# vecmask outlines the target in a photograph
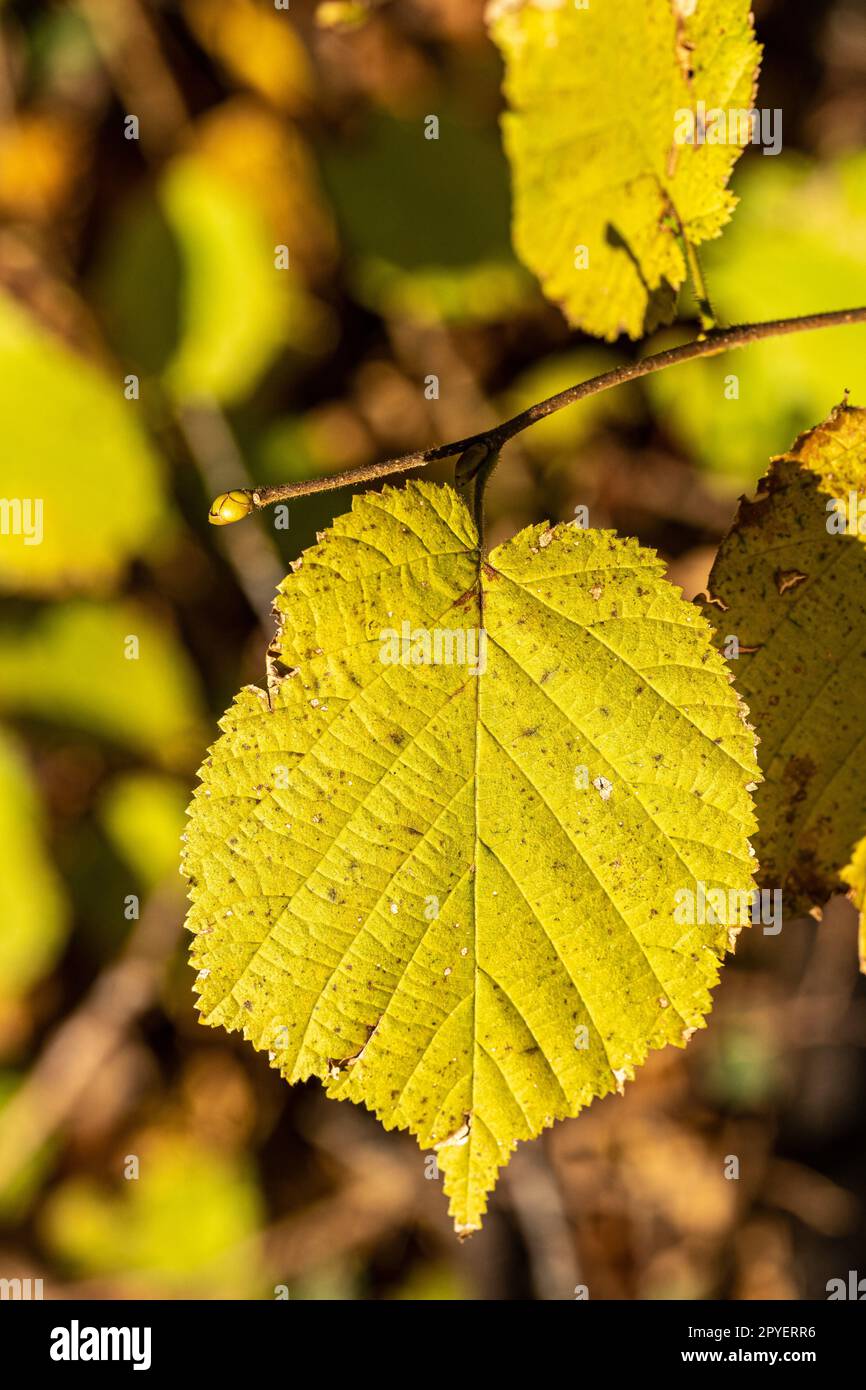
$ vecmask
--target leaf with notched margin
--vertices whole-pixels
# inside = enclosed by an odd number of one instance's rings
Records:
[[[630,540],[569,525],[530,527],[483,558],[471,514],[452,487],[414,484],[359,496],[281,586],[268,692],[244,688],[224,718],[192,806],[184,864],[194,902],[189,917],[202,1021],[244,1033],[290,1081],[319,1076],[332,1097],[364,1103],[388,1127],[407,1128],[437,1153],[458,1232],[479,1228],[489,1192],[515,1144],[623,1084],[654,1048],[683,1044],[709,1011],[721,961],[737,933],[729,919],[684,922],[677,912],[677,890],[697,898],[700,885],[746,896],[752,885],[754,738],[705,620],[664,577],[659,557]],[[481,661],[439,659],[414,661],[437,632]],[[410,646],[390,646],[406,630]]]

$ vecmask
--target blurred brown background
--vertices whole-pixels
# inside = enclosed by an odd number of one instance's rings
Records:
[[[517,1152],[496,1193],[482,1234],[456,1243],[439,1186],[415,1143],[308,1085],[290,1090],[247,1045],[196,1023],[176,861],[190,787],[219,717],[240,684],[263,681],[271,593],[290,561],[350,499],[340,491],[293,503],[287,531],[269,514],[219,533],[206,525],[209,501],[220,489],[328,473],[470,433],[630,354],[572,335],[510,252],[508,173],[498,140],[500,66],[476,0],[419,0],[319,5],[293,0],[289,15],[263,0],[87,0],[41,4],[4,0],[0,19],[0,493],[45,499],[45,539],[40,547],[0,542],[0,1277],[43,1277],[46,1297],[272,1297],[278,1285],[298,1299],[568,1299],[584,1284],[593,1298],[824,1298],[826,1281],[866,1267],[866,982],[858,975],[854,913],[845,900],[770,937],[747,932],[724,974],[709,1025],[685,1050],[655,1055],[632,1085]],[[817,423],[848,389],[866,405],[866,330],[848,330],[763,344],[727,360],[696,363],[565,411],[510,445],[489,491],[491,541],[587,503],[592,520],[659,548],[689,598],[699,592],[738,497],[803,427]],[[776,160],[749,149],[737,169],[742,208],[703,260],[721,321],[734,322],[866,303],[866,9],[854,0],[766,0],[754,8],[766,54],[758,104],[784,110],[784,151]],[[426,115],[439,116],[439,141],[423,139]],[[289,270],[274,271],[274,247],[288,248]]]

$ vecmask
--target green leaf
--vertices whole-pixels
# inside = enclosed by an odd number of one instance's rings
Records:
[[[0,711],[25,715],[90,732],[150,756],[166,767],[188,767],[202,741],[201,704],[196,674],[183,648],[175,640],[169,628],[143,607],[132,602],[98,603],[82,600],[49,607],[23,624],[7,621],[0,624]]]
[[[866,502],[866,410],[839,406],[825,423],[799,439],[789,453],[774,460],[753,501],[743,500],[733,527],[721,546],[709,578],[707,611],[724,651],[736,636],[741,653],[734,664],[736,683],[759,735],[758,756],[765,780],[756,797],[760,830],[755,843],[762,886],[782,889],[786,916],[820,904],[839,887],[839,875],[866,826],[866,783],[863,779],[861,749],[866,730],[866,711],[862,697],[866,674],[866,644],[862,641],[866,611],[866,547],[860,533],[835,533],[839,523],[831,498],[847,504],[851,492]]]
[[[9,1002],[17,999],[50,968],[63,941],[67,924],[67,912],[60,885],[52,869],[43,841],[39,803],[21,754],[6,734],[0,731],[0,943],[0,1021]]]
[[[119,852],[147,888],[153,888],[177,873],[177,853],[185,821],[184,814],[186,799],[181,781],[158,773],[134,772],[115,778],[101,799],[98,810],[101,824]]]
[[[124,399],[122,373],[113,381],[42,328],[6,295],[0,294],[0,426],[3,442],[2,499],[39,504],[38,526],[17,526],[3,514],[0,535],[0,587],[39,594],[67,590],[102,590],[111,584],[131,557],[145,550],[167,521],[159,466],[139,422],[140,404]]]
[[[752,882],[750,782],[757,774],[753,738],[703,617],[664,579],[660,559],[634,542],[568,525],[529,528],[482,560],[471,515],[452,488],[415,483],[359,497],[281,587],[268,693],[247,687],[226,715],[192,805],[184,867],[192,889],[193,954],[203,1022],[243,1032],[291,1082],[318,1075],[332,1096],[364,1103],[389,1127],[406,1127],[437,1152],[458,1230],[477,1229],[497,1173],[516,1144],[630,1079],[651,1048],[684,1043],[711,1007],[710,992],[737,928],[677,921],[675,890],[697,893],[696,883],[747,892]],[[435,659],[392,663],[404,622],[418,636],[409,655]]]
[[[248,1162],[167,1130],[140,1137],[136,1144],[142,1179],[124,1182],[117,1194],[90,1176],[71,1177],[52,1193],[41,1214],[42,1237],[65,1264],[86,1275],[116,1275],[131,1289],[164,1289],[167,1294],[195,1288],[198,1297],[243,1297],[251,1294],[250,1261],[238,1259],[238,1252],[254,1237],[260,1222],[261,1198]]]
[[[680,114],[704,102],[708,111],[747,111],[752,107],[760,49],[754,37],[749,0],[624,0],[580,8],[564,0],[497,0],[488,11],[492,35],[506,63],[505,92],[511,110],[503,117],[503,132],[514,180],[514,243],[520,258],[538,275],[546,296],[559,303],[571,324],[611,340],[624,332],[635,338],[674,317],[674,292],[687,278],[680,233],[694,246],[720,234],[736,203],[727,186],[741,143],[676,143]]]
[[[310,295],[293,265],[281,270],[275,265],[275,241],[263,207],[250,192],[212,166],[210,161],[192,154],[172,161],[159,188],[163,212],[178,245],[181,264],[181,340],[166,371],[167,384],[183,400],[214,398],[229,405],[245,398],[282,349],[290,347],[302,352],[315,352],[326,339],[329,324],[323,307]]]
[[[429,322],[501,322],[534,300],[533,282],[515,259],[508,242],[508,167],[497,140],[458,109],[439,109],[439,139],[425,140],[422,123],[380,113],[370,116],[351,143],[325,144],[321,151],[323,173],[346,244],[353,292],[361,302],[387,317]]]

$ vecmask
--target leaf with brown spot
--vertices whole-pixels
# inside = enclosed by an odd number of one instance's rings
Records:
[[[759,883],[766,888],[782,887],[786,916],[812,908],[840,888],[840,873],[866,828],[866,779],[862,770],[866,734],[866,536],[844,529],[837,503],[847,506],[852,493],[866,505],[866,410],[840,405],[825,422],[797,440],[790,452],[774,460],[753,501],[744,500],[712,568],[704,611],[715,628],[721,648],[730,634],[739,638],[739,658],[730,664],[759,736],[758,758],[765,780],[756,795],[760,829],[755,845],[760,864]]]

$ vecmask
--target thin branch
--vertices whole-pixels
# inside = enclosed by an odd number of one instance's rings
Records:
[[[509,440],[533,424],[568,406],[612,388],[682,363],[716,355],[766,339],[797,333],[866,322],[866,306],[740,326],[710,333],[691,342],[616,368],[564,390],[533,405],[499,425],[463,439],[339,473],[298,482],[248,489],[238,489],[215,500],[210,518],[218,524],[237,520],[256,509],[284,500],[376,480],[422,467],[432,462],[461,454],[478,444],[497,451]],[[229,505],[221,506],[229,498]]]

